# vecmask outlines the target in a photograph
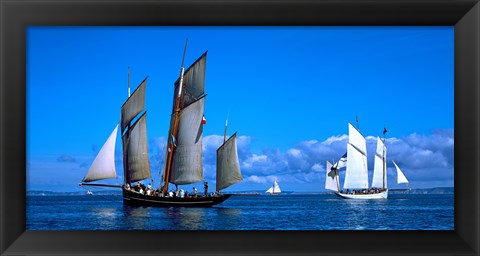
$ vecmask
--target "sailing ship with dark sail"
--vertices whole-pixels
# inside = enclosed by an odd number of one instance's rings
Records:
[[[387,149],[385,145],[385,137],[383,140],[377,137],[377,145],[374,158],[374,169],[373,173],[372,186],[369,188],[368,175],[366,141],[362,134],[354,127],[349,122],[349,139],[347,145],[347,152],[337,163],[333,164],[328,161],[326,163],[326,174],[325,189],[332,190],[339,196],[346,199],[386,199],[388,195],[386,167],[386,157]],[[408,181],[403,173],[393,161],[397,171],[397,180],[398,184],[403,183],[408,183]],[[346,167],[343,190],[340,190],[339,169]],[[384,128],[384,136],[388,130]]]
[[[174,97],[163,172],[161,186],[155,189],[152,185],[144,186],[141,181],[152,178],[149,159],[146,126],[145,96],[147,78],[143,81],[122,106],[120,123],[123,151],[124,185],[95,184],[90,182],[116,177],[114,158],[115,141],[117,134],[118,124],[115,128],[95,159],[80,185],[97,186],[120,187],[123,192],[123,200],[125,204],[134,205],[175,206],[188,206],[207,207],[221,203],[229,198],[230,194],[221,194],[220,191],[242,180],[239,164],[235,132],[227,141],[225,128],[224,143],[217,149],[217,174],[216,189],[215,193],[201,195],[194,193],[187,195],[178,193],[178,186],[191,184],[203,181],[202,142],[203,125],[205,124],[204,109],[206,95],[204,91],[207,52],[200,56],[188,69],[184,69],[184,61],[186,49],[185,45],[180,76],[174,84]],[[169,184],[175,185],[175,193],[169,190]]]

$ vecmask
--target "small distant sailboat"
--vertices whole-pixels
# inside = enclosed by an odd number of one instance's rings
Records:
[[[280,186],[278,184],[276,180],[275,180],[272,187],[269,188],[266,192],[267,194],[276,195],[280,194],[281,192]]]
[[[86,194],[89,195],[93,195],[93,192],[89,190],[87,190]]]
[[[383,140],[377,137],[377,145],[374,160],[374,168],[372,185],[369,189],[367,160],[366,141],[362,134],[354,127],[349,122],[349,140],[347,144],[347,152],[337,163],[333,164],[328,161],[326,163],[326,176],[325,187],[326,189],[335,191],[338,196],[347,199],[386,199],[388,195],[386,167],[386,155],[387,149],[385,145],[385,137]],[[340,188],[339,174],[338,169],[346,167],[345,181],[343,187],[347,191],[342,191]],[[394,164],[397,170],[398,184],[403,183],[408,183],[408,181],[403,173],[394,161]],[[388,131],[384,128],[383,135]]]

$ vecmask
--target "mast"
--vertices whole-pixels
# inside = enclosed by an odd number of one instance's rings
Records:
[[[175,138],[177,134],[179,117],[181,98],[183,82],[184,74],[184,58],[185,58],[188,41],[188,37],[185,44],[184,51],[182,59],[182,63],[180,71],[180,75],[179,90],[175,104],[174,121],[171,133],[168,137],[173,136],[174,139]],[[168,153],[167,163],[165,171],[165,181],[164,192],[168,192],[168,186],[170,178],[170,174],[172,162],[173,153],[174,149],[174,143],[170,143]]]
[[[223,141],[225,144],[226,140],[226,135],[228,124],[228,115],[227,113],[227,117],[225,125],[224,134],[224,141]]]
[[[127,173],[128,158],[127,149],[126,147],[123,147],[124,163],[124,185],[130,185],[129,179],[127,177],[128,174]],[[128,90],[128,94],[127,101],[129,97],[130,99],[131,94],[130,89],[130,66],[128,66],[128,72],[127,82]],[[131,137],[130,136],[130,129],[131,131],[130,121],[127,126],[127,138]]]
[[[360,131],[359,123],[358,116],[357,114],[356,117],[357,130]]]
[[[130,68],[128,65],[128,96],[129,98],[131,94],[130,93]]]
[[[383,189],[385,189],[386,171],[386,163],[385,154],[386,140],[386,136],[387,130],[385,126],[384,127],[383,136],[384,134],[383,143],[383,165],[382,163],[383,169]]]

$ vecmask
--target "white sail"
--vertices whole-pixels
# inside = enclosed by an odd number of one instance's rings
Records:
[[[273,192],[276,193],[280,193],[281,191],[280,187],[277,182],[278,181],[274,181],[274,184],[273,189],[274,187]]]
[[[217,157],[216,164],[217,162],[216,183],[216,191],[219,191],[227,187],[237,183],[243,180],[240,170],[240,166],[238,158],[237,148],[236,141],[236,132],[220,147],[217,150]]]
[[[365,139],[355,127],[349,123],[348,125],[349,131],[349,143],[357,149],[361,153],[366,155],[367,152],[366,147],[366,141]]]
[[[397,172],[397,182],[398,184],[403,183],[408,183],[408,180],[407,179],[396,163],[392,160],[392,161],[394,164],[396,168]]]
[[[202,98],[194,102],[182,110],[179,115],[178,133],[175,139],[175,146],[171,171],[171,176],[170,183],[180,185],[193,183],[203,181],[202,150],[202,120],[204,111],[205,97]]]
[[[338,179],[338,170],[334,169],[332,169],[333,165],[328,161],[326,161],[326,174],[325,189],[336,191],[338,191],[337,181]]]
[[[346,169],[345,182],[343,187],[346,189],[363,188],[368,188],[368,171],[366,149],[366,141],[364,137],[349,123],[349,141],[347,144],[347,164]]]
[[[373,174],[372,187],[379,188],[387,188],[386,167],[386,147],[383,142],[378,136],[377,139],[377,143],[376,152],[374,158],[374,170]],[[385,175],[384,173],[385,170]]]
[[[114,158],[115,145],[118,127],[117,125],[99,152],[82,181],[85,182],[95,181],[110,178],[116,178],[116,172]]]
[[[273,186],[266,191],[266,193],[275,194],[281,193],[281,191],[280,187],[275,179]]]

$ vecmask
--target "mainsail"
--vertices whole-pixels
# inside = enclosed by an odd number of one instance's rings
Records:
[[[181,110],[179,117],[178,131],[175,141],[175,148],[173,158],[170,183],[179,185],[195,183],[203,180],[202,153],[202,120],[204,111],[205,97],[203,97]]]
[[[387,188],[386,167],[386,147],[383,141],[378,137],[377,138],[377,143],[376,152],[374,158],[374,170],[373,174],[372,187],[377,188]]]
[[[95,181],[110,178],[116,178],[116,172],[114,159],[114,155],[115,145],[118,127],[117,125],[99,152],[82,181],[87,182]]]
[[[171,164],[167,168],[164,176],[166,184],[171,183],[178,185],[195,183],[203,180],[202,147],[202,138],[203,126],[202,122],[204,111],[205,97],[204,88],[207,52],[206,52],[198,59],[183,73],[183,64],[180,78],[175,83],[171,122],[170,123],[167,157],[167,159],[170,153]]]
[[[151,177],[149,160],[148,153],[148,145],[146,131],[146,111],[131,128],[130,137],[124,136],[124,140],[126,139],[130,141],[124,143],[127,147],[126,151],[127,155],[127,168],[129,175],[126,179],[130,182],[134,182],[142,180]]]
[[[366,145],[366,141],[364,137],[349,123],[349,141],[347,144],[347,162],[345,179],[344,186],[342,186],[346,189],[361,188],[368,188],[368,169],[367,164]]]
[[[266,193],[275,194],[281,193],[281,190],[276,180],[275,179],[273,186],[266,191]]]
[[[408,185],[408,181],[407,179],[403,173],[394,161],[392,159],[392,161],[394,164],[397,171],[397,182],[398,184],[403,183],[407,183]]]
[[[243,180],[240,170],[240,166],[238,158],[237,148],[236,141],[236,132],[221,146],[217,150],[217,158],[216,162],[217,170],[216,175],[217,179],[216,186],[216,191],[219,191],[223,189],[239,182]]]
[[[121,111],[121,121],[123,149],[124,175],[124,182],[127,184],[149,178],[151,177],[149,157],[148,156],[148,146],[146,128],[145,94],[146,92],[146,78],[144,80],[122,106]],[[136,119],[137,117],[143,110],[145,112]],[[134,124],[130,124],[135,120]]]
[[[338,191],[338,181],[339,183],[338,176],[338,169],[332,167],[334,166],[328,161],[326,161],[326,172],[325,189],[333,190],[334,191]]]

